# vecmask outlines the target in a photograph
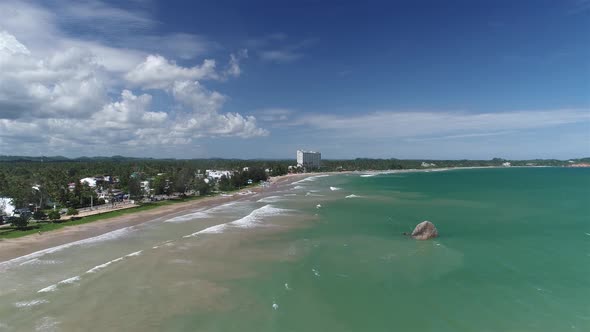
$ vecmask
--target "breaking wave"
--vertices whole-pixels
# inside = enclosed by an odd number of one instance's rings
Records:
[[[168,219],[163,222],[170,223],[180,223],[196,219],[202,219],[211,218],[212,214],[224,211],[231,207],[235,207],[239,202],[231,202],[224,204],[207,209],[201,209],[188,214],[183,215]]]
[[[291,210],[277,208],[269,204],[254,210],[251,213],[244,217],[227,223],[212,226],[194,233],[182,237],[185,238],[194,237],[201,234],[212,234],[221,233],[227,229],[232,227],[239,228],[251,228],[261,224],[264,219],[270,217],[278,215],[283,215]]]
[[[230,225],[242,228],[247,228],[254,227],[258,224],[263,221],[264,218],[270,217],[278,215],[285,214],[288,210],[275,207],[271,205],[266,205],[253,211],[248,215],[240,219],[230,222],[229,225]]]
[[[322,174],[324,175],[319,175],[308,177],[298,181],[292,182],[291,185],[295,185],[307,182],[312,182],[317,181],[317,179],[330,176],[329,174]]]
[[[113,231],[94,237],[72,242],[54,247],[42,250],[35,252],[6,261],[0,263],[0,270],[7,268],[15,264],[18,264],[24,262],[31,261],[36,258],[63,250],[71,247],[90,244],[111,240],[127,235],[131,230],[134,226],[130,226],[124,228]]]

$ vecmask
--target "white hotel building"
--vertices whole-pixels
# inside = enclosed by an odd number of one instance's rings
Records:
[[[319,152],[308,151],[298,150],[297,153],[297,164],[299,167],[310,168],[318,168],[320,167],[321,159],[321,153]]]

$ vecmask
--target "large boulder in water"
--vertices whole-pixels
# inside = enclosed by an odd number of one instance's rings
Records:
[[[414,239],[421,240],[427,240],[432,238],[436,238],[438,236],[438,232],[435,226],[432,222],[428,221],[423,221],[417,225],[411,234],[411,235]]]

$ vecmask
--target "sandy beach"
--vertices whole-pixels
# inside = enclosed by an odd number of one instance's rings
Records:
[[[173,217],[197,208],[209,208],[244,198],[244,193],[248,191],[255,193],[270,193],[279,188],[306,177],[318,175],[323,173],[309,173],[307,174],[292,174],[270,178],[269,185],[244,189],[235,193],[231,196],[218,195],[197,200],[159,207],[152,210],[137,212],[80,225],[70,226],[57,230],[40,234],[35,234],[13,239],[0,239],[0,263],[39,251],[57,246],[102,235],[109,232],[143,223],[164,217]]]
[[[173,217],[198,208],[210,208],[244,198],[244,193],[248,191],[256,193],[270,193],[284,186],[307,177],[322,175],[347,174],[359,174],[367,176],[396,173],[423,172],[446,171],[460,169],[492,168],[490,167],[465,167],[459,168],[417,169],[373,171],[346,171],[337,173],[329,172],[324,172],[300,174],[291,174],[269,178],[269,185],[243,189],[229,196],[223,195],[214,196],[192,201],[159,207],[152,210],[138,212],[80,225],[69,226],[53,231],[40,234],[35,234],[13,239],[0,239],[0,263],[38,251],[69,243],[94,237],[116,230],[140,224],[164,217]]]

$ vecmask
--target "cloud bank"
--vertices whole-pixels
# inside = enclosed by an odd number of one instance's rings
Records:
[[[142,11],[132,12],[97,1],[78,3],[54,2],[58,9],[27,2],[6,1],[0,4],[0,154],[34,154],[57,151],[79,151],[90,156],[111,151],[135,149],[148,145],[161,147],[192,144],[202,137],[235,137],[246,138],[268,135],[268,131],[259,127],[255,117],[222,112],[227,96],[206,87],[207,81],[223,82],[241,75],[240,62],[248,56],[245,50],[227,55],[227,63],[219,67],[216,60],[207,58],[192,66],[179,65],[165,54],[151,52],[149,45],[156,43],[160,51],[177,54],[180,59],[192,59],[208,50],[212,44],[199,36],[187,34],[154,37],[147,32],[157,23]],[[100,21],[102,27],[98,38],[86,39],[82,35],[70,36],[66,27]],[[171,103],[157,110],[152,101],[155,94],[168,96]],[[133,29],[138,33],[127,41],[118,33],[123,29]],[[55,12],[62,12],[66,19],[60,19]]]

